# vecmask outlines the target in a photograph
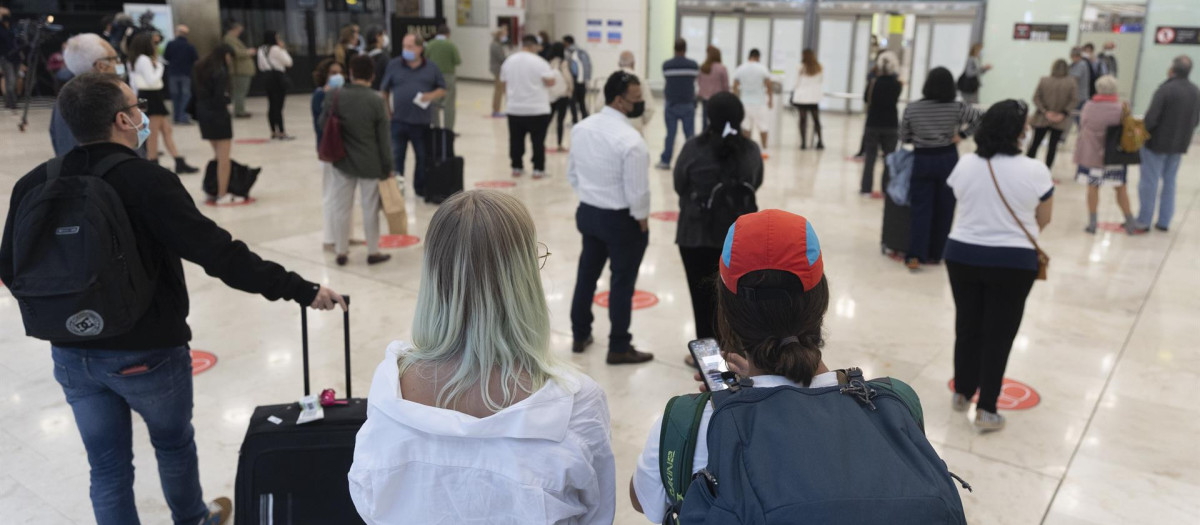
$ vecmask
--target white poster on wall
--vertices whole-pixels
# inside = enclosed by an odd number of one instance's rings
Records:
[[[148,24],[156,28],[163,38],[160,49],[174,37],[173,18],[170,5],[161,4],[124,3],[123,12],[133,18],[135,26],[140,27]]]

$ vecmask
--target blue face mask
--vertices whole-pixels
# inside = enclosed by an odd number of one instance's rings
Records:
[[[407,61],[411,62],[417,60],[417,55],[415,51],[407,50],[402,50],[402,57]]]
[[[147,115],[143,112],[141,114],[142,117],[140,126],[136,128],[138,139],[138,148],[142,147],[148,138],[151,132],[149,128],[149,120]]]
[[[339,74],[330,75],[327,82],[328,87],[335,89],[342,87],[345,83],[345,79],[343,75]]]

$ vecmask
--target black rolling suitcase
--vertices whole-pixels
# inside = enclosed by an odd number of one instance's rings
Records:
[[[885,195],[882,228],[881,251],[886,255],[902,258],[909,248],[910,232],[910,222],[911,210],[910,206],[901,205],[896,203],[889,197]]]
[[[366,420],[367,400],[351,398],[349,312],[344,312],[346,394],[349,404],[324,407],[324,419],[300,425],[295,424],[301,409],[298,402],[257,407],[252,415],[240,453],[235,486],[235,523],[239,525],[363,523],[351,501],[347,476],[352,463],[356,434]],[[305,395],[310,394],[309,377],[307,311],[301,307],[304,384]],[[281,420],[278,424],[271,421],[272,416]]]
[[[463,179],[464,161],[462,157],[455,156],[454,147],[454,132],[448,129],[438,128],[431,128],[426,137],[427,162],[424,192],[424,200],[430,203],[439,204],[454,194],[463,191]]]

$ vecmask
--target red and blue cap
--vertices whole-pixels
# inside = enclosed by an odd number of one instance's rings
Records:
[[[792,273],[799,278],[806,292],[814,288],[823,279],[823,263],[819,240],[811,223],[805,217],[780,210],[771,209],[741,216],[729,229],[723,247],[720,265],[720,276],[726,288],[737,295],[739,279],[749,273],[762,270],[777,270]]]

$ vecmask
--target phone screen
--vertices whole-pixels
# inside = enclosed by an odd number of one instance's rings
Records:
[[[722,379],[722,373],[728,371],[728,366],[720,353],[720,349],[716,340],[711,338],[690,341],[688,347],[698,367],[710,392],[714,392],[730,388]]]

